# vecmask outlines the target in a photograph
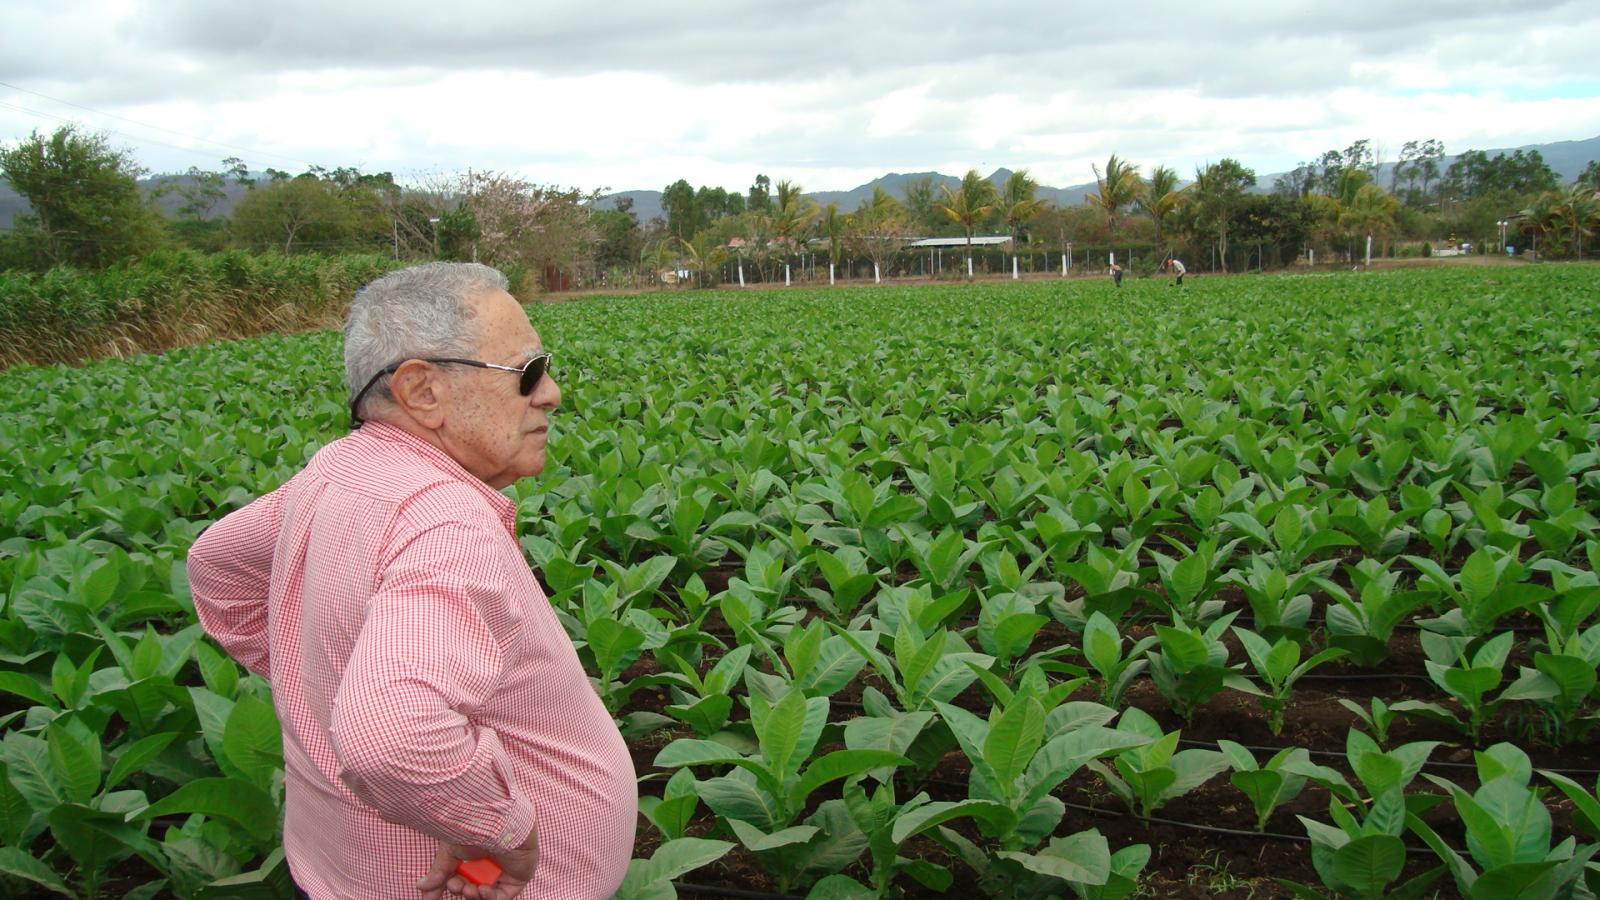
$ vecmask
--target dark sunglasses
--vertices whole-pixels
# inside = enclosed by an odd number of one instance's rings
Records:
[[[358,414],[359,405],[367,392],[382,378],[395,372],[404,363],[413,360],[436,364],[456,364],[518,373],[520,377],[518,387],[520,395],[529,396],[548,372],[552,353],[546,352],[531,358],[522,368],[461,358],[409,358],[392,363],[375,374],[355,396],[350,405],[352,428],[359,426],[363,421]]]

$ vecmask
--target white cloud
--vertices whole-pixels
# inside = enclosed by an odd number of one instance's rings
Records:
[[[1438,137],[1453,151],[1600,135],[1600,17],[1586,1],[1428,0],[1401,8],[1380,1],[1192,4],[1136,1],[1086,12],[1004,0],[979,7],[951,0],[816,3],[792,8],[751,2],[611,4],[285,0],[272,5],[219,5],[195,0],[10,1],[0,42],[0,81],[24,90],[0,87],[0,141],[71,119],[111,135],[149,168],[171,171],[239,155],[256,167],[355,166],[407,175],[487,168],[579,187],[659,188],[678,178],[742,189],[758,171],[817,189],[844,189],[888,171],[1028,168],[1048,184],[1090,181],[1090,166],[1114,151],[1147,167],[1163,162],[1187,174],[1196,163],[1231,156],[1267,174],[1365,137],[1393,151],[1406,140]]]

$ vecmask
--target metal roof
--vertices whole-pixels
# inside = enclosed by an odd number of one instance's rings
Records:
[[[907,244],[907,248],[965,247],[968,240],[964,237],[952,237],[950,238],[927,238]],[[974,236],[971,240],[972,246],[992,246],[1011,242],[1009,236]]]

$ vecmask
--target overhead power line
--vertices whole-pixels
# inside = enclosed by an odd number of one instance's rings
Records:
[[[0,80],[0,86],[84,111],[175,136],[258,157],[272,157],[304,165],[304,160],[280,154],[220,142],[160,126],[64,100]],[[192,148],[181,147],[157,141],[151,141],[177,149],[201,152]],[[61,119],[61,117],[22,108],[26,112]],[[126,137],[149,140],[121,132],[116,132]]]

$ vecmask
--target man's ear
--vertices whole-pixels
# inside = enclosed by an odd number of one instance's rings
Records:
[[[437,429],[442,425],[450,386],[441,369],[422,361],[413,359],[402,364],[391,377],[390,390],[396,405],[410,418],[426,428]]]

